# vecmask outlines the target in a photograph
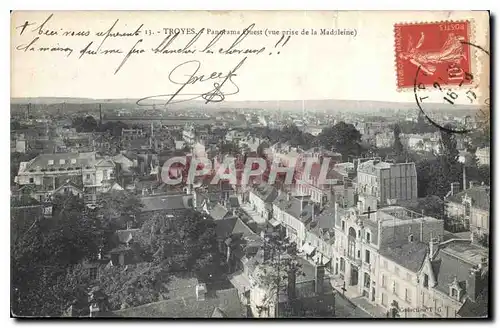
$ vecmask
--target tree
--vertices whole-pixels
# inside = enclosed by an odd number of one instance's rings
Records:
[[[43,219],[35,221],[33,225],[16,239],[11,248],[11,284],[13,292],[12,310],[15,315],[30,316],[56,316],[62,314],[61,302],[53,291],[58,282],[58,277],[64,274],[73,265],[85,259],[95,258],[102,239],[100,232],[99,220],[84,210],[83,201],[77,197],[69,195],[63,195],[54,200],[55,211],[52,219]]]
[[[126,191],[121,191],[113,190],[107,193],[102,194],[97,203],[98,207],[98,213],[102,218],[104,227],[105,227],[114,231],[125,226],[127,222],[136,222],[138,216],[143,205],[135,195]]]
[[[163,263],[143,263],[127,266],[127,271],[120,267],[101,267],[99,271],[99,280],[90,280],[88,267],[83,263],[75,266],[67,270],[66,274],[60,276],[51,289],[51,291],[59,300],[60,307],[64,310],[73,305],[79,315],[86,315],[89,307],[89,295],[91,291],[98,291],[107,310],[112,311],[130,307],[134,307],[163,300],[168,298],[168,290],[167,286],[171,279],[171,275],[168,267]]]
[[[361,133],[355,128],[353,124],[348,124],[342,121],[331,127],[324,128],[317,138],[319,144],[327,149],[334,149],[342,154],[344,160],[347,160],[351,156],[359,156],[362,150],[360,145],[361,139]]]
[[[394,140],[393,149],[395,156],[397,162],[401,162],[405,160],[406,158],[406,153],[400,138],[401,130],[400,126],[397,123],[394,127],[394,132],[393,130],[394,136]]]
[[[77,132],[94,132],[98,130],[98,124],[94,117],[92,116],[88,116],[84,117],[78,116],[73,120],[72,125],[75,128]]]
[[[268,142],[264,141],[265,142],[260,143],[258,147],[257,146],[257,151],[256,151],[258,156],[260,157],[264,157],[265,155],[265,149],[269,148],[269,146]]]
[[[240,148],[237,143],[233,142],[224,142],[224,141],[220,144],[219,149],[221,154],[224,155],[230,155],[235,156],[239,154],[240,154]]]
[[[418,197],[422,198],[431,195],[438,195],[438,190],[444,189],[438,185],[442,183],[441,178],[441,174],[440,163],[439,159],[424,159],[416,162]]]
[[[443,197],[448,192],[450,184],[454,182],[461,182],[461,177],[462,167],[458,160],[459,154],[455,134],[454,134],[443,129],[440,131],[441,139],[441,148],[442,152],[440,156],[440,173],[437,177],[437,186],[436,195]],[[447,124],[446,128],[451,128],[451,126]]]
[[[296,316],[299,309],[296,295],[290,293],[295,290],[296,280],[297,276],[305,274],[301,271],[302,265],[296,259],[296,245],[287,239],[283,239],[277,234],[267,235],[265,241],[264,252],[269,252],[270,257],[264,260],[262,264],[262,268],[258,275],[258,279],[267,290],[267,294],[261,307],[262,309],[269,308],[271,304],[274,304],[275,313],[275,317],[287,317]],[[284,312],[280,312],[279,297],[283,290],[288,290],[288,303]]]
[[[107,131],[113,136],[117,137],[122,135],[122,130],[128,128],[128,125],[120,121],[116,122],[107,122],[103,124],[100,129],[102,133]]]
[[[172,218],[160,213],[153,215],[143,223],[138,241],[144,251],[146,257],[151,259],[156,263],[167,263],[171,270],[176,272],[185,271],[195,272],[201,280],[206,280],[210,275],[215,276],[221,273],[221,259],[219,255],[218,248],[217,238],[215,230],[215,221],[210,218],[206,218],[200,213],[193,210],[189,210],[181,217]]]
[[[11,131],[21,129],[22,127],[20,123],[16,120],[11,120],[10,125],[10,127]]]
[[[418,201],[411,205],[406,206],[410,209],[418,213],[422,213],[426,216],[433,217],[439,219],[444,219],[444,201],[439,197],[434,195],[430,195],[423,198],[419,198]]]

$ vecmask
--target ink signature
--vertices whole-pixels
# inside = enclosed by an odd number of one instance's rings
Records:
[[[186,61],[178,65],[169,73],[168,78],[170,82],[176,85],[180,85],[176,92],[168,94],[149,96],[138,100],[136,104],[140,106],[149,106],[146,101],[163,99],[167,99],[164,105],[179,103],[201,98],[204,99],[206,104],[211,103],[221,102],[225,100],[226,96],[238,94],[239,88],[236,83],[232,80],[237,74],[238,69],[243,65],[247,58],[245,56],[237,65],[226,73],[220,72],[213,72],[209,74],[199,74],[201,66],[201,62],[197,60]],[[210,90],[200,93],[189,92],[189,87],[194,85],[207,84],[207,82],[211,82]],[[225,87],[229,86],[233,90],[226,91]]]

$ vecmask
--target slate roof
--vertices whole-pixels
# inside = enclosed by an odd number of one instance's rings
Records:
[[[245,312],[243,307],[240,302],[237,289],[234,288],[230,289],[216,291],[214,296],[207,295],[204,301],[197,300],[196,296],[185,297],[157,302],[122,310],[115,311],[109,316],[120,317],[131,317],[150,318],[154,317],[161,318],[190,318],[194,317],[201,318],[207,318],[212,317],[214,313],[218,315],[222,315],[228,318],[243,318]]]
[[[235,208],[240,207],[239,201],[237,196],[230,196],[228,199],[228,204],[231,208]]]
[[[85,153],[64,153],[42,154],[39,155],[30,161],[29,161],[24,170],[25,171],[43,169],[53,169],[57,170],[62,169],[75,168],[73,169],[81,168],[83,169],[88,166],[92,166],[97,163],[96,154],[95,152],[91,152]],[[55,162],[53,164],[49,165],[49,160],[53,160]],[[65,159],[64,164],[60,164],[60,160]],[[71,160],[76,160],[76,163],[72,163]]]
[[[381,255],[411,271],[412,272],[418,272],[422,265],[425,258],[428,253],[428,247],[426,243],[415,242],[411,243],[407,242],[397,242],[388,244],[383,248],[379,250]]]
[[[132,161],[138,159],[138,157],[137,153],[131,151],[127,151],[123,153],[121,153],[121,154],[128,159]]]
[[[75,182],[70,180],[71,181],[66,181],[66,182],[62,184],[54,190],[54,192],[58,192],[61,189],[67,187],[72,187],[79,190],[79,191],[83,192],[83,190],[82,186]]]
[[[225,238],[235,234],[240,234],[244,237],[255,235],[255,234],[241,219],[237,218],[229,218],[231,219],[220,220],[216,221],[216,229],[215,227],[217,237],[221,238]]]
[[[143,204],[142,211],[145,212],[149,211],[168,210],[174,210],[189,209],[193,207],[193,199],[192,195],[178,194],[180,195],[160,195],[148,196],[140,198],[140,199]]]
[[[225,218],[229,213],[229,210],[225,207],[219,204],[216,204],[210,211],[210,217],[211,215],[214,220],[221,220]]]
[[[487,285],[483,291],[478,297],[475,302],[471,301],[470,299],[466,299],[464,303],[460,309],[457,313],[460,317],[467,318],[473,318],[488,317],[488,297],[489,289]]]
[[[446,294],[449,294],[449,284],[451,284],[456,277],[459,284],[464,286],[471,269],[476,265],[481,264],[481,257],[488,257],[488,251],[478,246],[473,245],[468,241],[454,241],[439,249],[432,262],[432,266],[437,282],[435,288]],[[479,256],[472,256],[471,253],[478,253]]]
[[[307,203],[309,199],[308,197],[299,197],[299,198],[291,196],[289,201],[287,198],[289,196],[285,193],[281,193],[275,200],[273,204],[280,208],[282,210],[304,223],[308,223],[312,217],[312,206]],[[301,212],[301,202],[303,203]]]
[[[446,199],[451,202],[462,204],[462,198],[466,195],[471,198],[472,202],[472,207],[480,208],[485,211],[490,211],[490,186],[476,186],[460,192],[453,195]]]
[[[252,191],[255,194],[265,203],[271,203],[275,200],[278,195],[278,190],[271,185],[267,184],[263,184],[255,187]]]

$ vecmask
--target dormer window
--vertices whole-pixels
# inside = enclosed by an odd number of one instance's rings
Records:
[[[71,164],[76,164],[76,159],[71,159]]]
[[[414,240],[414,238],[413,234],[410,234],[408,237],[408,241],[411,242],[415,241]]]
[[[456,276],[453,281],[449,286],[449,296],[456,300],[460,300],[461,292],[462,291],[460,287]]]
[[[424,287],[428,288],[429,286],[429,276],[426,274],[424,274],[423,284],[423,288]]]
[[[54,160],[48,160],[48,165],[54,165]]]
[[[366,242],[369,243],[371,242],[371,236],[370,232],[366,232]]]
[[[65,159],[60,159],[59,162],[60,165],[64,165],[65,163]]]

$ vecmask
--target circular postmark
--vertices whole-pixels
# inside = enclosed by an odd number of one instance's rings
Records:
[[[421,66],[418,67],[416,73],[414,81],[414,90],[415,100],[418,107],[423,116],[433,125],[439,129],[450,133],[463,134],[472,132],[481,127],[489,126],[490,122],[490,101],[488,97],[483,100],[477,94],[479,87],[477,84],[478,79],[474,76],[470,69],[465,68],[456,63],[450,62],[446,70],[439,74],[434,74]],[[449,124],[449,117],[443,113],[448,109],[460,109],[460,114],[469,111],[471,115],[466,114],[463,122],[453,125]],[[462,44],[480,51],[489,57],[489,51],[479,46],[462,40]],[[489,94],[489,87],[486,89]]]

